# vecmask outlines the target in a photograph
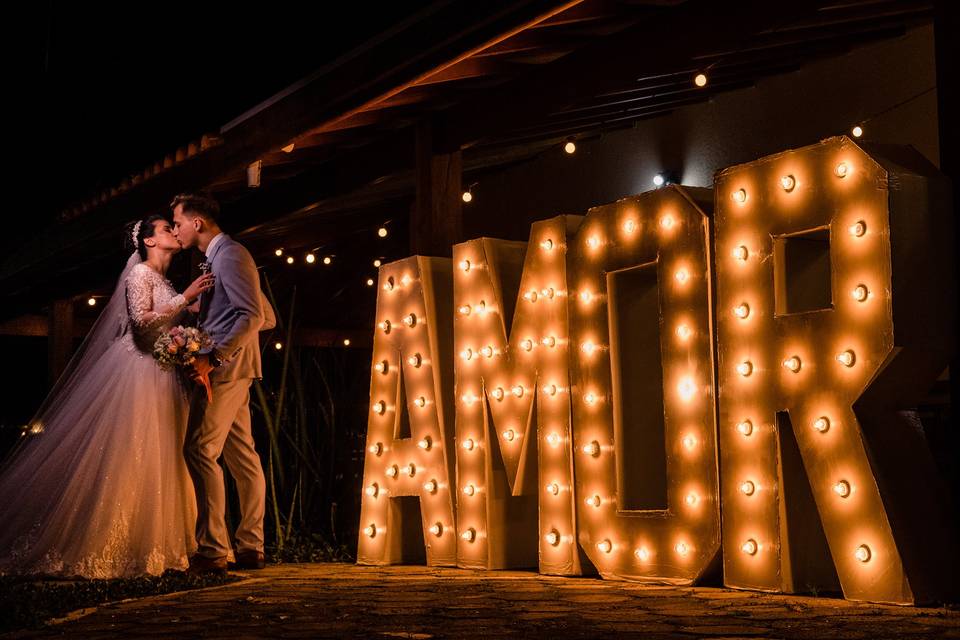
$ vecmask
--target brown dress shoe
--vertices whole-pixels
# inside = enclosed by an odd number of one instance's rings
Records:
[[[236,559],[235,568],[242,570],[252,570],[263,569],[265,566],[265,558],[263,553],[256,551],[251,550],[236,553]]]
[[[190,565],[188,571],[191,573],[201,573],[218,572],[225,573],[227,569],[227,560],[226,556],[218,558],[210,558],[197,554],[190,558]]]

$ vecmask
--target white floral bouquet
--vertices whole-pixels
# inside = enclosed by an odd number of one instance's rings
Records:
[[[211,337],[201,329],[193,327],[175,326],[158,337],[154,344],[153,351],[153,357],[161,367],[168,370],[176,367],[187,368],[193,364],[201,350],[211,348],[213,345]],[[212,390],[208,376],[197,380],[206,388],[208,400],[212,402]]]

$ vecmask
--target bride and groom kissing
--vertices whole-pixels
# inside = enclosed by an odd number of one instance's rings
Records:
[[[261,292],[257,266],[246,248],[220,231],[218,202],[204,193],[177,195],[168,215],[154,214],[127,226],[126,240],[132,251],[111,298],[0,471],[0,574],[38,574],[107,578],[162,573],[166,570],[224,571],[231,559],[239,569],[255,569],[264,567],[265,479],[250,427],[249,388],[262,375],[258,333],[276,325],[274,311]],[[164,369],[151,355],[158,338],[178,325],[195,323],[210,337],[211,347],[199,350],[189,371]],[[179,294],[165,276],[173,256],[184,249],[201,251],[208,269]],[[241,517],[232,546],[225,519],[226,495],[220,455],[238,487]],[[207,380],[213,388],[211,398],[199,382]]]

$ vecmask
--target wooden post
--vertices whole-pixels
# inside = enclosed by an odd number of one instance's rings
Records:
[[[416,128],[416,196],[410,220],[410,253],[416,255],[451,257],[453,244],[462,240],[462,188],[461,184],[462,164],[461,150],[457,149],[451,152],[438,152],[435,145],[431,123],[421,123]]]
[[[73,352],[74,320],[74,309],[72,300],[55,300],[51,305],[50,312],[48,342],[48,380],[51,385],[55,383],[66,367]]]

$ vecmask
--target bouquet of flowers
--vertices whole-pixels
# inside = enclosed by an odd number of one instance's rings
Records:
[[[161,367],[168,370],[176,367],[187,368],[195,362],[198,354],[202,349],[209,349],[212,345],[212,339],[207,333],[198,328],[193,327],[175,326],[158,337],[154,344],[153,351],[153,356]],[[205,388],[209,402],[212,402],[212,388],[208,377],[205,376],[198,380]]]

